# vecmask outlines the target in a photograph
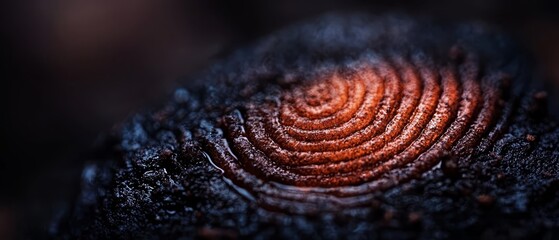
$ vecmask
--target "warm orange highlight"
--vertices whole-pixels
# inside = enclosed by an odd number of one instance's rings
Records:
[[[487,76],[480,79],[478,66],[474,57],[467,58],[463,63],[438,66],[423,57],[402,58],[401,57],[365,60],[356,67],[346,67],[327,73],[286,90],[273,101],[256,101],[246,106],[245,112],[234,111],[223,119],[223,136],[217,133],[209,140],[212,157],[234,183],[246,189],[257,197],[264,205],[285,210],[306,212],[313,206],[297,207],[292,204],[318,202],[343,206],[365,204],[372,193],[419,176],[435,167],[443,156],[449,155],[464,156],[474,151],[485,136],[488,142],[496,132],[488,130],[493,126],[502,126],[503,122],[493,122],[499,112],[496,108],[500,97],[499,88],[500,76]]]

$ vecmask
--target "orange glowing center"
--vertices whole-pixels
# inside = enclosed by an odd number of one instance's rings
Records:
[[[281,205],[294,201],[324,202],[345,205],[353,205],[368,201],[365,195],[420,176],[435,167],[443,156],[450,154],[461,156],[471,153],[482,140],[490,142],[496,133],[491,131],[492,121],[498,113],[496,107],[500,94],[495,86],[500,80],[499,76],[486,77],[480,80],[478,66],[472,58],[459,65],[437,66],[425,59],[414,58],[410,60],[395,58],[390,60],[380,59],[318,75],[312,79],[285,90],[272,101],[254,101],[242,111],[234,111],[223,119],[223,141],[210,141],[213,145],[212,157],[233,183],[247,190],[266,205],[281,209],[292,207]]]

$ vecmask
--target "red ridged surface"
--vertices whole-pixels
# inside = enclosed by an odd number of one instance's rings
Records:
[[[469,55],[463,62],[449,61],[444,64],[438,64],[423,55],[406,58],[399,56],[381,57],[375,56],[317,74],[312,77],[286,88],[278,96],[268,96],[266,100],[252,100],[240,110],[235,110],[223,118],[220,128],[210,127],[213,134],[207,134],[208,152],[213,162],[221,169],[232,184],[269,209],[294,212],[309,212],[332,207],[355,207],[367,204],[373,193],[415,178],[436,167],[443,157],[450,155],[461,157],[466,156],[486,144],[490,144],[506,125],[507,116],[510,112],[510,103],[500,106],[504,74],[491,74],[481,75],[476,58]]]

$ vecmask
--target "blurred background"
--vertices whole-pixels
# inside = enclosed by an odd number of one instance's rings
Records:
[[[0,143],[0,239],[27,237],[42,237],[55,227],[49,223],[66,205],[63,200],[72,199],[85,160],[92,160],[88,152],[112,127],[134,113],[161,103],[182,83],[228,53],[280,28],[333,11],[402,12],[436,17],[442,21],[486,21],[501,27],[533,53],[541,74],[548,82],[552,109],[558,109],[559,94],[553,93],[559,84],[559,6],[552,0],[536,1],[482,0],[447,1],[439,0],[416,1],[383,0],[377,1],[338,0],[295,0],[279,1],[257,0],[245,1],[187,0],[15,0],[1,4],[1,26],[0,55],[2,59],[1,86],[2,105]]]

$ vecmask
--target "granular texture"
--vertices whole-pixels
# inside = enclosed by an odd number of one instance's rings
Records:
[[[103,161],[92,162],[84,168],[82,189],[74,210],[61,225],[60,236],[88,238],[283,238],[460,239],[510,239],[559,237],[559,129],[546,113],[546,95],[540,90],[541,81],[534,77],[530,62],[512,42],[492,28],[478,24],[436,24],[430,20],[391,15],[381,16],[352,15],[327,17],[282,31],[230,56],[176,92],[173,99],[158,110],[134,116],[117,131],[102,151],[115,154]]]

